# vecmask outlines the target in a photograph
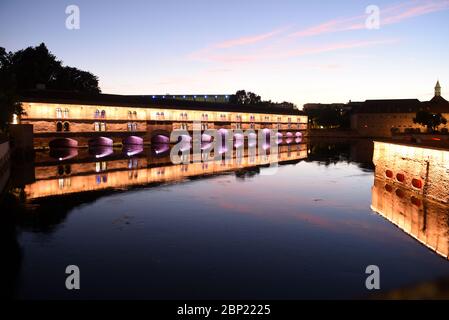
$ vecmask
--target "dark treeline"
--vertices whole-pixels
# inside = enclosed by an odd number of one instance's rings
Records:
[[[230,103],[244,105],[257,105],[257,107],[266,108],[268,109],[273,108],[296,109],[296,105],[290,102],[286,102],[276,103],[270,100],[266,101],[262,100],[261,96],[251,92],[243,90],[238,90],[235,95],[231,96]]]
[[[13,114],[19,114],[22,112],[20,104],[18,102],[18,94],[23,91],[39,88],[43,89],[73,91],[93,93],[100,93],[97,77],[91,73],[73,67],[65,66],[49,51],[44,43],[34,47],[29,47],[25,49],[14,52],[7,52],[4,47],[0,47],[0,127],[3,131],[10,120]]]

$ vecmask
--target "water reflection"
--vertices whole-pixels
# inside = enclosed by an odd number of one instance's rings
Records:
[[[111,147],[99,147],[89,149],[89,154],[94,154],[97,160],[108,157],[105,161],[93,161],[88,158],[78,157],[76,161],[68,162],[64,167],[45,161],[46,154],[38,154],[34,172],[35,182],[24,185],[24,191],[27,199],[32,199],[73,193],[86,192],[110,188],[124,188],[136,185],[144,185],[161,182],[176,181],[189,177],[214,174],[227,171],[268,164],[277,159],[266,153],[259,154],[257,150],[240,149],[234,150],[231,158],[216,160],[213,153],[204,152],[200,162],[192,163],[195,155],[187,152],[186,159],[182,158],[183,162],[187,160],[189,164],[172,165],[169,155],[170,145],[153,145],[151,154],[140,149],[126,149],[125,154],[128,158],[133,152],[135,156],[130,159],[125,158],[118,152],[111,158],[113,151]],[[307,148],[305,144],[279,146],[278,159],[280,164],[293,160],[298,161],[307,158]],[[180,151],[185,152],[191,150],[191,145],[187,143],[180,146]],[[220,154],[227,150],[226,146],[220,146],[218,152]],[[131,167],[134,171],[131,176],[128,171]]]
[[[376,212],[406,233],[414,238],[429,248],[445,258],[449,258],[449,206],[423,198],[418,195],[412,190],[396,186],[376,177],[372,190],[372,210]]]
[[[448,201],[449,187],[449,177],[444,173],[449,167],[449,151],[391,143],[375,142],[373,159],[375,166],[375,179],[372,191],[372,210],[376,212],[394,224],[406,233],[443,257],[448,258],[449,252],[449,205]]]

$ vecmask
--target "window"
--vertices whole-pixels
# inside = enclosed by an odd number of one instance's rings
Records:
[[[100,131],[106,131],[106,125],[103,121],[101,124],[100,122]]]
[[[62,110],[59,108],[57,108],[56,111],[56,117],[58,118],[62,118]]]
[[[69,122],[64,122],[63,127],[64,131],[68,132],[69,130],[70,132],[70,126]]]
[[[128,119],[132,119],[132,112],[130,111],[128,111]]]
[[[95,113],[94,117],[97,118],[101,117],[100,116],[100,111],[97,109],[95,112]]]
[[[133,123],[132,125],[132,129],[133,131],[137,131],[137,123]]]
[[[132,131],[132,123],[128,123],[127,125],[127,129],[128,131]]]
[[[107,111],[103,110],[101,112],[101,118],[105,118],[106,116],[106,112]]]
[[[133,118],[136,119],[137,119],[137,113],[135,110],[133,113]]]
[[[64,111],[64,118],[69,118],[69,110],[67,107]]]
[[[63,126],[62,122],[57,122],[56,126],[56,130],[57,132],[61,132],[63,130]]]
[[[94,131],[100,131],[100,126],[99,122],[95,122],[94,125]]]

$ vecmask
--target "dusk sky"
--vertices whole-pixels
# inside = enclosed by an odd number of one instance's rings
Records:
[[[12,51],[45,42],[50,51],[66,64],[92,72],[99,77],[103,93],[134,94],[210,94],[233,93],[239,89],[254,91],[266,99],[295,102],[299,107],[308,102],[340,102],[384,98],[417,98],[428,101],[433,95],[433,88],[438,78],[442,86],[442,95],[449,99],[449,44],[447,40],[449,32],[449,0],[383,1],[301,1],[235,0],[217,1],[207,0],[121,1],[12,1],[0,0],[0,46]],[[380,7],[380,28],[370,30],[365,27],[366,9],[370,4]],[[66,29],[66,7],[73,4],[80,8],[80,30]]]

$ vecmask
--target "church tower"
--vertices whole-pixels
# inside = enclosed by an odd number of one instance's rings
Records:
[[[440,97],[441,95],[441,87],[439,81],[437,81],[435,88],[435,97]]]

